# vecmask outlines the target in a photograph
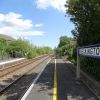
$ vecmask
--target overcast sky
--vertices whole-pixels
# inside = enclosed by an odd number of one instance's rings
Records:
[[[59,37],[65,35],[69,36],[68,37],[72,36],[71,34],[71,30],[74,29],[74,26],[72,22],[70,22],[70,20],[68,16],[65,17],[65,9],[64,5],[66,0],[0,0],[0,34],[6,34],[15,38],[20,38],[18,37],[24,38],[28,40],[32,43],[38,46],[49,46],[53,48],[57,45],[59,41]]]

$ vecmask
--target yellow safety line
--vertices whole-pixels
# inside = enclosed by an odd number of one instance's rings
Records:
[[[57,100],[57,79],[56,66],[56,60],[55,58],[55,62],[54,71],[54,83],[53,96],[53,100]]]

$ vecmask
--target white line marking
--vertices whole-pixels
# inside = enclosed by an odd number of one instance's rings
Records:
[[[46,64],[46,65],[37,76],[34,80],[31,85],[27,91],[21,99],[21,100],[25,100],[32,89],[39,78],[43,72],[48,63],[52,60],[50,59]]]

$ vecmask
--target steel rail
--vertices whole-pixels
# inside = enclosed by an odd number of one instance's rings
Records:
[[[29,69],[26,73],[24,73],[12,82],[4,88],[0,90],[0,95],[4,94],[2,93],[4,92],[10,87],[17,82],[28,73],[32,70],[34,69],[40,64],[44,61],[50,57],[48,56],[40,62],[36,64],[33,68]],[[43,56],[38,58],[35,59],[37,60],[33,59],[36,61],[41,59],[42,58],[43,58]],[[31,63],[33,63],[32,61]],[[44,57],[45,57],[45,56],[44,55]]]
[[[2,69],[0,69],[0,78],[4,77],[4,76],[9,74],[13,72],[26,66],[27,65],[31,64],[33,62],[46,56],[48,55],[42,55],[44,56],[40,56],[26,61],[24,61],[20,63],[7,67],[6,67]]]

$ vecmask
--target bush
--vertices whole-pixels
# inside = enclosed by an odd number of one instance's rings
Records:
[[[94,78],[98,81],[100,81],[100,59],[91,58],[85,57],[79,57],[81,58],[80,61],[81,65],[80,63],[81,67],[81,69]]]
[[[30,59],[40,55],[47,54],[48,54],[52,53],[52,49],[49,47],[38,47],[34,46],[27,41],[25,40],[24,40],[19,39],[15,41],[11,41],[7,49],[7,51],[10,55],[12,57],[25,57]]]

